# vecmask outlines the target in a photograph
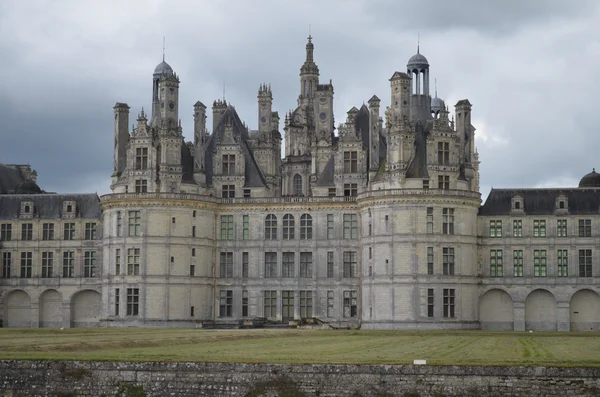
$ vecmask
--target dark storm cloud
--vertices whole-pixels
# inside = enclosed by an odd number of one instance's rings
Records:
[[[130,125],[143,106],[149,111],[153,68],[161,61],[162,39],[166,36],[166,59],[181,77],[180,114],[186,138],[192,139],[192,106],[198,99],[210,108],[213,100],[225,96],[251,128],[256,128],[256,94],[260,82],[272,84],[275,110],[282,116],[295,107],[299,86],[299,69],[304,60],[306,38],[310,23],[322,81],[334,80],[336,124],[345,121],[347,109],[361,104],[375,94],[388,104],[389,78],[395,70],[404,70],[407,59],[416,51],[417,33],[421,35],[421,52],[428,57],[439,94],[452,109],[458,99],[469,98],[474,105],[473,117],[481,163],[482,191],[485,195],[491,186],[571,185],[598,163],[594,149],[600,142],[595,114],[597,92],[600,86],[594,75],[600,66],[599,17],[596,1],[478,1],[414,1],[370,0],[289,2],[285,1],[192,2],[152,0],[126,1],[33,0],[0,3],[0,102],[1,162],[31,163],[38,171],[41,187],[56,191],[108,191],[112,169],[112,107],[117,100],[131,105]]]

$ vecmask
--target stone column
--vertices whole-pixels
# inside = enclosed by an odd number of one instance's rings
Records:
[[[525,302],[514,302],[513,307],[513,315],[514,327],[514,331],[525,331]]]

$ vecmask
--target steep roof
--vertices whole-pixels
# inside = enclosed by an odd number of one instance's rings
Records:
[[[187,183],[195,183],[194,176],[194,159],[191,152],[190,144],[193,149],[193,144],[189,143],[186,143],[183,139],[181,146],[181,152],[182,174],[182,182]]]
[[[415,125],[415,154],[406,172],[406,178],[417,178],[428,179],[429,177],[427,166],[427,138],[432,127],[432,121],[424,121],[418,120]]]
[[[26,193],[42,193],[41,189],[32,181],[27,179],[27,171],[22,170],[20,166],[8,166],[4,164],[0,164],[0,194],[5,194],[21,192]]]
[[[334,184],[334,155],[331,155],[316,183],[317,186],[328,186]]]
[[[97,194],[9,194],[7,195],[0,195],[0,219],[13,219],[18,216],[21,210],[21,202],[26,201],[33,201],[34,205],[35,216],[41,219],[52,219],[62,217],[63,201],[75,201],[76,205],[76,216],[86,219],[101,219],[102,214],[100,206],[100,200]]]

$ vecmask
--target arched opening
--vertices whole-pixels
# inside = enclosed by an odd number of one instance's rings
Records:
[[[497,289],[493,289],[488,291],[480,297],[479,306],[479,319],[482,330],[514,330],[514,312],[512,299],[508,293],[502,290]]]
[[[45,328],[58,328],[63,326],[62,321],[62,299],[60,294],[56,290],[50,289],[42,293],[39,300],[39,307],[40,327]]]
[[[525,326],[526,330],[541,331],[557,331],[557,309],[556,300],[553,294],[546,290],[539,289],[531,292],[527,297],[525,303]]]
[[[293,178],[293,194],[297,196],[301,196],[303,194],[302,177],[301,175],[297,174],[295,174]]]
[[[101,310],[101,295],[99,292],[91,290],[85,290],[75,294],[71,301],[71,327],[78,328],[86,328],[97,327],[99,326],[99,322]]]
[[[6,300],[5,322],[4,327],[31,327],[31,301],[29,295],[25,292],[21,290],[16,290],[8,293]]]
[[[600,295],[594,291],[586,289],[575,292],[571,298],[570,303],[570,331],[600,331]]]

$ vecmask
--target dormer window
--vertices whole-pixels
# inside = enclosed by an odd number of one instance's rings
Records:
[[[236,175],[235,174],[235,155],[233,154],[226,154],[222,155],[222,174],[228,176]]]
[[[518,201],[514,203],[514,208],[518,210],[521,209],[521,202]]]
[[[30,207],[29,205],[25,205],[24,207],[24,211],[26,214],[30,213]]]
[[[565,207],[565,203],[564,201],[560,201],[559,204],[559,209],[564,209]]]
[[[524,204],[523,197],[519,196],[513,196],[511,200],[511,212],[513,213],[520,214],[524,214]]]
[[[34,211],[34,203],[30,201],[23,201],[21,204],[21,209],[20,213],[21,217],[28,218],[29,218],[33,217]]]
[[[67,218],[71,218],[75,217],[76,211],[76,203],[73,201],[64,201],[63,204],[63,217]]]
[[[560,213],[564,214],[568,213],[568,198],[564,195],[560,195],[556,197],[555,206],[555,210]]]
[[[67,205],[67,212],[69,213],[73,211],[72,209],[72,205]]]

